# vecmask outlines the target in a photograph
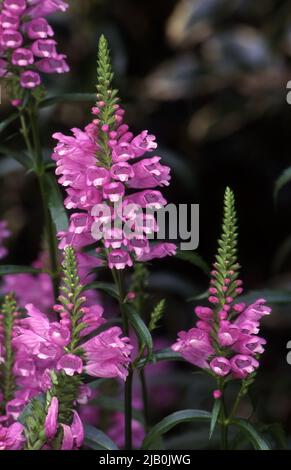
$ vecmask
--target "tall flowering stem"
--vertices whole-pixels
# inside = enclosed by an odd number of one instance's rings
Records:
[[[2,306],[1,311],[1,323],[3,339],[3,347],[4,347],[2,363],[2,373],[1,382],[4,399],[4,403],[6,403],[13,398],[13,394],[15,387],[15,381],[13,373],[14,353],[12,345],[13,331],[14,324],[16,319],[17,314],[17,307],[15,299],[11,295],[7,295]]]
[[[201,368],[214,377],[217,388],[213,391],[213,396],[216,401],[213,416],[218,418],[221,429],[221,449],[228,449],[228,427],[236,412],[241,399],[247,392],[254,379],[259,363],[259,355],[264,352],[265,339],[258,336],[260,325],[260,318],[271,313],[271,309],[265,305],[265,299],[259,299],[249,306],[237,301],[237,297],[243,292],[242,282],[239,278],[239,265],[237,261],[237,221],[234,196],[232,191],[228,187],[225,192],[224,205],[224,213],[221,237],[218,242],[218,251],[211,275],[208,301],[211,307],[198,306],[194,309],[198,319],[195,327],[186,332],[182,330],[179,334],[178,341],[172,346],[173,350],[179,352],[189,362]],[[233,380],[240,381],[240,387],[230,414],[226,408],[226,390],[228,383]]]

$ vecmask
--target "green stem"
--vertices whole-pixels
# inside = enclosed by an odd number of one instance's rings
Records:
[[[132,392],[133,370],[130,364],[129,368],[128,375],[125,382],[124,403],[125,425],[125,450],[132,450]],[[124,332],[127,337],[129,334],[129,324],[127,316],[124,307],[124,301],[125,295],[123,285],[123,280],[119,271],[114,269],[112,271],[113,278],[119,293],[119,305],[123,323]]]
[[[34,163],[34,169],[36,173],[38,181],[42,204],[45,227],[49,253],[51,268],[51,274],[55,299],[57,299],[59,290],[58,273],[59,269],[57,245],[55,228],[48,207],[48,202],[45,187],[45,174],[43,158],[40,140],[40,134],[37,115],[37,109],[34,105],[30,104],[28,111],[28,115],[30,124],[32,140],[30,137],[29,129],[27,125],[26,117],[24,111],[20,111],[20,119],[23,136],[29,153]]]
[[[228,421],[226,411],[226,409],[223,396],[222,395],[221,402],[221,414],[220,412],[221,422],[220,426],[221,432],[221,450],[228,450]]]
[[[4,340],[5,360],[3,364],[3,378],[2,376],[3,388],[4,402],[6,403],[13,398],[13,393],[15,385],[13,372],[12,372],[14,360],[14,356],[12,346],[12,337],[14,318],[14,314],[17,308],[16,303],[14,299],[11,295],[7,295],[3,304],[1,313],[3,317],[3,326]]]
[[[145,430],[148,431],[149,429],[149,406],[148,399],[147,384],[145,370],[143,367],[140,371],[140,377],[142,392],[143,405],[145,424]]]

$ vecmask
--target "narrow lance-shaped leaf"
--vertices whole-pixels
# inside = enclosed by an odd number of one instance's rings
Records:
[[[169,415],[158,423],[153,427],[145,438],[142,445],[142,449],[151,449],[153,444],[157,441],[157,439],[169,431],[174,427],[180,424],[190,422],[210,422],[211,418],[211,413],[201,410],[195,410],[189,409],[176,412]]]
[[[68,217],[66,211],[64,207],[63,198],[61,192],[58,187],[54,177],[50,174],[46,174],[45,177],[46,185],[46,189],[48,196],[48,203],[51,216],[56,228],[56,232],[65,231],[68,229]]]
[[[118,448],[114,442],[103,432],[100,430],[90,425],[86,425],[85,428],[85,437],[84,444],[91,449],[98,450],[118,450]]]
[[[230,424],[235,426],[239,428],[246,436],[250,442],[253,446],[255,450],[271,450],[269,445],[260,435],[254,427],[253,425],[252,425],[248,422],[242,419],[235,419],[230,422]]]

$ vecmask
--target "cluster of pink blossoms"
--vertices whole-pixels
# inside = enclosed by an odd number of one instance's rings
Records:
[[[145,213],[145,208],[161,209],[167,202],[160,191],[155,188],[169,185],[170,175],[170,168],[160,163],[161,156],[144,157],[149,153],[154,151],[157,147],[154,136],[145,131],[134,137],[127,125],[123,123],[123,110],[115,104],[115,130],[111,130],[107,124],[101,126],[97,118],[83,130],[72,128],[73,136],[66,136],[57,132],[53,137],[59,141],[52,157],[57,163],[56,173],[59,177],[59,183],[66,188],[65,207],[73,211],[68,232],[59,233],[60,249],[70,244],[82,257],[84,262],[97,266],[103,263],[101,259],[81,252],[83,247],[94,244],[102,230],[103,246],[106,250],[109,268],[123,269],[133,264],[133,260],[146,261],[174,254],[177,247],[171,243],[149,243],[148,236],[158,231],[156,220],[154,214]],[[98,156],[102,150],[99,135],[105,136],[110,155],[108,164],[104,165]],[[97,107],[93,108],[93,114],[98,115],[105,103],[99,102]],[[125,225],[130,228],[130,232],[123,230]],[[95,250],[100,254],[100,247]]]
[[[9,436],[10,425],[17,420],[28,402],[41,393],[51,389],[52,385],[51,376],[51,371],[62,372],[71,378],[77,374],[87,374],[94,377],[111,378],[117,377],[125,380],[129,363],[132,347],[129,343],[129,339],[122,336],[122,330],[118,327],[112,327],[86,340],[87,335],[92,334],[97,328],[105,323],[102,306],[96,305],[89,307],[82,307],[80,322],[83,326],[79,334],[83,355],[77,355],[69,351],[72,338],[72,323],[69,310],[74,307],[69,305],[66,309],[61,305],[55,305],[54,310],[60,317],[60,321],[49,321],[48,317],[31,304],[26,306],[27,317],[21,319],[17,317],[14,321],[13,336],[12,342],[14,353],[13,375],[16,387],[13,398],[6,403],[5,415],[0,418],[3,425],[0,429],[0,447],[1,445],[1,433]],[[71,426],[62,425],[64,434],[62,450],[81,447],[82,423],[76,411],[73,411],[74,417]],[[47,438],[51,440],[54,436],[50,424],[57,412],[52,410],[58,406],[55,399],[49,410],[46,424]],[[81,385],[79,391],[78,403],[84,404],[90,396],[90,391],[87,386]],[[0,363],[4,361],[3,335],[0,335]],[[7,443],[6,448],[12,448]]]
[[[181,331],[178,336],[178,340],[172,347],[173,350],[179,352],[186,360],[200,368],[209,369],[218,376],[224,377],[230,374],[235,378],[239,379],[243,379],[256,370],[259,366],[258,355],[264,352],[265,339],[258,335],[260,327],[260,321],[263,316],[270,314],[271,309],[265,305],[265,299],[260,299],[248,306],[243,303],[236,303],[232,304],[233,298],[226,298],[227,302],[221,311],[216,315],[214,308],[198,306],[194,309],[198,319],[196,326],[188,331]],[[214,332],[213,327],[215,315],[218,317],[218,330],[214,341]],[[210,296],[210,301],[216,303],[218,298]]]
[[[48,74],[55,73],[64,73],[69,71],[69,67],[66,61],[66,56],[58,53],[56,47],[57,43],[53,38],[54,32],[45,17],[46,16],[58,10],[64,11],[68,8],[68,4],[61,0],[4,0],[0,6],[0,76],[5,77],[19,77],[19,82],[22,88],[32,89],[41,84],[41,77],[39,72]]]

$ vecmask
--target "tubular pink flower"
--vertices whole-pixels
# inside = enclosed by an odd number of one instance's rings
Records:
[[[27,71],[22,72],[20,76],[20,83],[23,88],[31,89],[37,87],[39,84],[40,86],[41,80],[40,75],[36,72],[27,70]]]
[[[178,334],[178,341],[171,346],[172,350],[178,352],[188,361],[198,367],[205,368],[209,368],[207,360],[214,352],[214,350],[210,342],[209,335],[204,331],[197,328],[191,328],[188,332],[182,331]]]
[[[38,39],[32,44],[31,49],[34,55],[34,56],[42,58],[53,58],[57,55],[56,48],[56,41],[52,39]]]
[[[35,65],[37,69],[41,72],[49,74],[53,74],[56,73],[60,74],[65,73],[70,71],[70,67],[68,65],[66,61],[66,56],[62,54],[63,55],[57,55],[53,57],[47,58],[37,61]]]
[[[82,347],[86,354],[86,363],[85,370],[90,375],[98,377],[119,377],[125,380],[127,373],[127,367],[130,362],[130,354],[132,347],[129,343],[129,339],[125,337],[120,337],[122,333],[121,329],[118,327],[112,327],[96,336],[83,344]]]
[[[127,251],[120,249],[115,249],[109,253],[108,260],[108,264],[111,269],[115,268],[116,269],[118,270],[123,269],[127,266],[131,267],[133,263]]]
[[[0,45],[9,49],[13,49],[17,48],[21,46],[23,42],[23,38],[21,34],[17,31],[13,29],[5,29],[2,33],[0,37]]]
[[[140,189],[145,188],[153,188],[157,186],[168,186],[170,178],[170,168],[166,166],[160,164],[161,157],[156,156],[149,159],[144,159],[132,165],[132,169],[134,174],[134,177],[130,179],[129,184],[128,182],[129,187],[134,188]]]
[[[149,251],[137,256],[138,261],[149,261],[153,259],[158,258],[160,259],[168,256],[175,255],[177,249],[176,245],[175,245],[171,243],[159,243],[150,248]]]
[[[27,24],[26,24],[25,28],[27,31],[28,37],[31,39],[45,39],[48,37],[54,36],[54,32],[48,22],[45,18],[38,18],[32,20]]]
[[[46,436],[49,440],[54,438],[57,432],[58,426],[58,417],[59,405],[58,400],[56,397],[52,397],[50,405],[49,404],[47,415],[45,421],[45,432]]]
[[[220,376],[224,376],[228,375],[231,369],[231,365],[229,360],[227,358],[223,357],[215,357],[215,358],[211,360],[210,365],[211,370],[217,375]]]
[[[259,363],[257,360],[250,356],[246,355],[235,355],[230,361],[232,373],[235,378],[244,378],[248,375],[255,371],[255,369],[259,367]]]
[[[12,64],[17,66],[24,67],[33,64],[34,60],[33,54],[30,50],[23,48],[18,48],[13,52],[12,57]]]
[[[61,450],[72,450],[74,446],[74,440],[72,432],[71,427],[65,424],[61,424],[61,425],[63,429],[63,438],[61,446]]]
[[[26,7],[26,0],[4,0],[4,8],[5,8],[10,12],[16,15],[20,15],[25,11]]]
[[[76,448],[80,448],[83,444],[84,438],[84,428],[82,422],[78,413],[74,410],[73,411],[73,420],[71,426],[71,430]]]
[[[24,434],[24,427],[19,423],[14,423],[7,427],[0,424],[0,450],[21,450],[22,447],[25,441]]]
[[[34,18],[38,18],[44,16],[49,15],[59,10],[63,12],[65,12],[69,6],[67,3],[62,0],[40,0],[33,2],[32,7],[28,9],[27,13],[30,17]]]
[[[83,367],[83,363],[80,357],[77,356],[72,354],[67,354],[63,356],[59,359],[59,360],[56,367],[57,370],[64,370],[65,374],[69,376],[73,376],[76,372],[78,374],[82,373]]]

